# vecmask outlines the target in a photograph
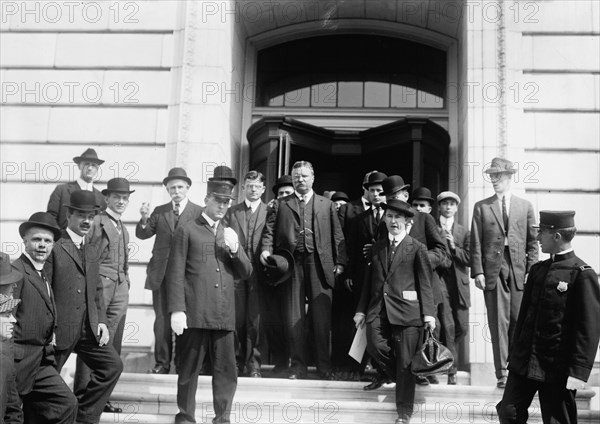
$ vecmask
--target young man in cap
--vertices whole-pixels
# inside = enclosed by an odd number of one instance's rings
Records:
[[[584,388],[593,367],[600,338],[600,290],[597,273],[574,253],[571,242],[576,233],[573,211],[540,211],[540,222],[537,238],[543,252],[551,255],[549,259],[536,263],[531,267],[525,287],[509,358],[509,374],[502,401],[496,406],[501,424],[528,422],[528,409],[537,391],[543,423],[577,423],[576,391]]]
[[[468,269],[470,258],[470,234],[468,230],[456,221],[455,217],[461,200],[457,194],[450,191],[444,191],[437,196],[438,208],[440,213],[439,222],[441,230],[452,258],[452,265],[440,274],[445,288],[442,306],[443,310],[441,327],[442,341],[451,351],[455,359],[454,366],[448,371],[448,384],[453,385],[457,384],[456,374],[457,370],[457,363],[464,363],[459,358],[459,352],[468,332],[468,325],[470,301],[470,283]]]
[[[245,197],[244,201],[229,208],[224,220],[227,226],[234,230],[238,236],[241,246],[253,265],[253,271],[249,279],[235,281],[236,338],[236,352],[239,375],[247,375],[251,377],[261,377],[261,353],[259,349],[259,344],[264,345],[261,340],[263,331],[262,320],[264,309],[264,284],[260,282],[258,272],[260,264],[259,259],[259,245],[267,214],[267,205],[261,200],[265,190],[265,177],[262,173],[253,170],[248,172],[244,177],[242,187]]]
[[[414,401],[416,380],[409,367],[413,357],[420,347],[424,327],[435,329],[435,309],[431,284],[432,269],[428,257],[426,246],[409,236],[406,231],[406,225],[413,212],[408,204],[402,200],[390,199],[384,205],[385,211],[384,220],[388,233],[386,238],[376,242],[373,247],[369,289],[370,293],[368,303],[359,304],[357,310],[366,315],[358,324],[362,326],[366,321],[368,333],[375,331],[381,337],[380,342],[386,345],[386,349],[367,343],[367,349],[387,375],[396,382],[396,404],[398,416],[396,423],[408,423],[414,411]]]
[[[192,182],[183,168],[176,167],[171,169],[168,174],[163,180],[163,184],[172,201],[163,205],[156,207],[150,216],[150,204],[145,201],[140,209],[141,218],[136,227],[136,237],[143,240],[156,236],[152,251],[152,256],[148,265],[145,289],[152,290],[152,302],[155,315],[154,327],[155,347],[154,353],[155,365],[150,372],[154,374],[169,374],[173,354],[173,339],[170,322],[170,318],[167,308],[166,287],[164,283],[168,259],[174,234],[176,229],[198,218],[202,212],[202,207],[188,200],[188,192]]]
[[[252,271],[252,266],[234,230],[220,224],[231,203],[233,184],[228,181],[208,181],[205,202],[206,206],[200,217],[177,230],[171,249],[166,279],[168,310],[171,314],[171,326],[176,335],[179,348],[179,368],[177,388],[177,403],[179,411],[175,419],[175,423],[195,423],[197,381],[205,356],[210,355],[213,367],[213,401],[215,416],[213,424],[228,424],[237,382],[234,333],[235,327],[235,308],[234,279],[249,279]]]
[[[66,209],[62,207],[69,202],[71,193],[76,190],[86,190],[94,193],[97,204],[103,209],[107,206],[100,191],[94,187],[94,182],[98,175],[99,167],[105,161],[98,158],[96,151],[92,148],[88,148],[79,156],[74,157],[73,161],[77,164],[80,174],[76,181],[58,185],[51,195],[48,203],[47,212],[51,214],[56,220],[61,229],[66,228],[67,222]]]
[[[484,296],[492,345],[495,371],[498,388],[505,388],[507,379],[507,359],[522,297],[526,275],[538,258],[538,249],[534,227],[535,219],[533,208],[530,202],[511,194],[512,175],[517,172],[509,160],[501,158],[493,158],[491,167],[486,170],[496,194],[478,202],[474,206],[471,228],[471,277],[475,279],[475,286],[484,291]]]
[[[95,246],[87,244],[85,238],[91,229],[95,216],[100,209],[95,203],[95,196],[89,191],[77,190],[71,194],[70,203],[66,205],[68,225],[61,238],[57,241],[45,266],[45,270],[53,289],[57,308],[56,349],[57,370],[60,371],[72,352],[77,353],[91,370],[91,379],[78,399],[77,421],[81,423],[97,423],[123,369],[123,364],[110,340],[103,295],[103,285],[100,279],[99,266]]]
[[[103,294],[106,311],[107,325],[110,337],[109,341],[115,348],[116,352],[120,355],[127,308],[128,307],[130,282],[128,272],[128,252],[129,234],[121,219],[128,206],[130,194],[134,192],[130,187],[129,181],[123,178],[114,178],[108,181],[106,189],[102,191],[108,208],[96,216],[90,232],[86,236],[86,242],[99,264],[100,279],[103,287]],[[74,384],[74,393],[79,396],[84,392],[89,382],[90,370],[78,356]],[[115,413],[120,413],[123,409],[113,406],[109,401],[104,408],[104,412]]]
[[[55,244],[62,234],[56,224],[53,216],[45,212],[33,213],[29,220],[20,225],[19,232],[24,244],[24,253],[13,262],[13,267],[24,277],[18,281],[12,296],[22,300],[16,311],[16,322],[14,330],[16,379],[17,388],[22,404],[25,423],[73,423],[76,417],[78,401],[60,376],[55,356],[56,340],[55,331],[58,331],[60,309],[55,304],[55,293],[51,285],[51,276],[45,267]]]

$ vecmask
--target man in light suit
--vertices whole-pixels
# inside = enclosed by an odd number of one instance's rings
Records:
[[[25,423],[74,423],[77,411],[77,400],[57,371],[54,353],[55,335],[55,326],[57,322],[57,311],[54,295],[44,270],[44,265],[53,248],[54,241],[60,238],[61,233],[50,213],[39,212],[32,215],[29,220],[20,225],[19,232],[23,240],[25,251],[12,265],[23,277],[16,282],[14,297],[21,300],[16,312],[17,321],[14,328],[15,360],[17,390],[21,399]],[[14,422],[11,417],[6,417],[7,424]]]
[[[150,261],[147,268],[147,276],[145,284],[145,288],[152,291],[152,299],[155,316],[154,326],[155,346],[155,365],[151,372],[155,374],[169,374],[173,350],[172,333],[170,323],[170,318],[167,308],[166,287],[164,281],[172,240],[176,229],[198,218],[202,212],[202,207],[191,202],[187,197],[188,191],[192,182],[183,168],[171,168],[168,174],[163,180],[163,184],[171,197],[171,201],[163,205],[156,207],[149,217],[150,207],[149,203],[144,203],[140,210],[141,218],[136,227],[136,237],[143,240],[156,236]]]
[[[261,199],[265,189],[265,176],[257,171],[249,171],[244,177],[242,188],[245,196],[244,201],[230,208],[223,222],[238,234],[240,244],[253,265],[253,272],[248,280],[235,280],[236,337],[236,353],[239,375],[244,375],[244,367],[247,375],[251,377],[261,377],[261,354],[259,347],[262,341],[263,326],[262,321],[265,307],[263,303],[265,299],[265,285],[259,281],[259,245],[266,219],[267,211],[267,206]]]
[[[93,424],[97,423],[123,369],[123,364],[113,345],[109,343],[110,336],[108,330],[103,295],[103,286],[100,280],[99,265],[93,246],[86,246],[85,237],[90,230],[95,216],[100,209],[95,203],[95,196],[89,191],[78,190],[72,193],[67,213],[68,224],[61,237],[55,244],[51,254],[44,268],[52,287],[55,298],[57,314],[56,337],[56,355],[57,369],[59,373],[72,352],[75,352],[91,370],[91,379],[78,399],[77,422]]]
[[[533,208],[530,202],[513,195],[510,191],[513,173],[517,173],[511,161],[503,158],[494,158],[490,168],[486,170],[491,180],[496,195],[479,201],[474,206],[471,229],[471,277],[475,279],[476,287],[484,291],[484,295],[492,344],[497,387],[505,388],[507,379],[507,358],[522,298],[526,275],[531,267],[538,259],[538,247],[536,242],[535,219]]]
[[[332,291],[336,277],[342,273],[346,258],[344,237],[334,205],[330,200],[316,194],[312,189],[314,181],[314,170],[310,162],[300,161],[293,165],[292,174],[295,190],[294,194],[280,199],[275,203],[273,213],[269,214],[263,235],[262,244],[261,262],[266,265],[266,258],[272,254],[274,250],[284,249],[294,254],[295,264],[294,273],[291,279],[281,285],[284,291],[286,312],[285,317],[286,338],[292,358],[289,379],[303,378],[307,371],[308,346],[306,320],[310,323],[314,337],[317,367],[321,377],[325,379],[333,379],[329,349],[331,325],[331,307]],[[306,299],[308,299],[308,310],[306,311]]]
[[[69,203],[71,193],[76,190],[85,190],[93,192],[96,199],[96,204],[100,205],[101,209],[105,209],[106,205],[104,198],[99,190],[94,187],[94,181],[97,177],[100,165],[104,163],[104,160],[99,159],[95,150],[91,148],[87,148],[80,156],[73,157],[73,161],[77,164],[80,174],[76,181],[58,185],[51,195],[48,203],[47,212],[53,216],[62,230],[67,227],[67,213],[63,205]]]

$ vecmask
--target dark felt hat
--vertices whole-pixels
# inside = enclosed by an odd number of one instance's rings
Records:
[[[553,211],[545,210],[539,212],[540,217],[540,221],[539,225],[533,225],[534,228],[538,228],[561,229],[575,227],[574,219],[575,211]]]
[[[287,186],[292,186],[293,188],[293,180],[291,176],[292,175],[282,175],[282,176],[278,178],[276,183],[272,188],[273,193],[276,195],[280,187]]]
[[[56,222],[55,218],[50,214],[46,212],[37,212],[30,216],[28,221],[22,223],[19,227],[19,233],[22,238],[30,228],[35,227],[41,227],[50,230],[54,235],[54,241],[58,240],[61,236],[61,231]],[[90,193],[93,197],[93,193],[87,192]]]
[[[79,156],[74,157],[73,160],[76,164],[78,164],[83,161],[86,161],[96,163],[96,164],[100,165],[106,161],[99,159],[97,154],[95,150],[91,148],[88,148]]]
[[[407,217],[414,217],[414,211],[407,202],[401,200],[395,199],[390,199],[385,203],[380,204],[385,210],[389,209],[400,213]]]
[[[387,178],[387,175],[381,172],[376,171],[371,173],[370,173],[365,183],[363,183],[363,188],[368,189],[371,185],[380,184]]]
[[[102,190],[102,194],[106,196],[112,192],[119,193],[127,193],[131,194],[136,190],[130,190],[130,185],[128,180],[124,178],[113,178],[107,182],[107,189]]]
[[[517,172],[513,164],[510,160],[498,157],[492,158],[492,162],[489,168],[485,170],[485,173],[490,174],[497,174],[504,173],[513,174]]]
[[[455,193],[451,191],[443,191],[445,192],[441,192],[437,197],[437,200],[438,204],[442,201],[447,199],[451,199],[455,200],[459,205],[461,201],[461,200],[459,196]]]
[[[264,272],[267,284],[271,286],[276,286],[286,281],[291,277],[295,264],[293,255],[288,250],[282,249],[276,251],[271,255],[266,258],[266,264],[264,268]]]
[[[84,190],[77,190],[72,192],[70,196],[70,203],[62,206],[67,208],[85,212],[97,212],[102,208],[96,204],[96,198],[94,193],[90,191]]]
[[[349,202],[349,198],[347,194],[344,192],[340,191],[336,191],[332,196],[331,199],[332,201],[343,200],[347,202]]]
[[[382,183],[383,193],[386,196],[390,196],[395,193],[401,190],[410,188],[410,184],[406,184],[401,176],[396,175],[392,175],[384,179]]]
[[[18,281],[22,279],[22,274],[18,271],[12,267],[9,255],[3,252],[0,252],[0,285],[6,285],[13,284]]]
[[[431,205],[432,204],[434,203],[434,199],[432,197],[431,192],[428,188],[424,187],[419,187],[415,189],[414,190],[412,194],[412,199],[415,200],[424,200],[429,201]]]
[[[209,178],[209,181],[230,181],[233,185],[237,185],[237,181],[231,168],[224,166],[217,166],[214,170],[213,177]]]
[[[220,181],[214,180],[209,180],[207,183],[207,195],[213,195],[213,196],[225,199],[232,199],[233,197],[232,193],[234,185],[230,181],[224,180]]]
[[[175,179],[179,179],[187,182],[190,187],[192,184],[192,180],[188,177],[186,172],[185,169],[178,167],[174,167],[176,168],[173,168],[169,171],[168,176],[163,179],[163,185],[165,185],[166,186],[168,182]]]

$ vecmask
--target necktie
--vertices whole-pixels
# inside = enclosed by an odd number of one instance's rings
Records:
[[[217,232],[217,224],[216,222],[212,224],[211,227],[213,231],[213,232],[216,236]]]
[[[397,245],[398,247],[398,243],[395,239],[390,242],[390,248],[388,262],[388,269],[390,268],[394,258],[396,251]]]
[[[180,205],[179,203],[175,203],[175,206],[173,211],[175,216],[177,216],[178,217],[180,213]]]
[[[122,222],[121,220],[117,220],[117,229],[120,235],[122,232]]]
[[[503,223],[505,231],[505,235],[507,235],[508,231],[508,215],[506,205],[506,196],[503,196],[502,199],[502,213]]]
[[[45,275],[44,271],[40,271],[40,273],[42,280],[46,286],[47,291],[50,298],[52,297],[51,294],[50,286],[48,281]]]
[[[380,207],[377,207],[373,206],[375,222],[377,226],[380,224]]]

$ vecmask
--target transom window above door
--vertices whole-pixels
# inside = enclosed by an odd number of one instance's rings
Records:
[[[446,52],[431,47],[401,39],[370,35],[353,34],[306,38],[278,45],[262,50],[258,53],[257,72],[257,85],[255,105],[261,107],[343,108],[426,108],[443,109],[445,105],[446,73]]]

